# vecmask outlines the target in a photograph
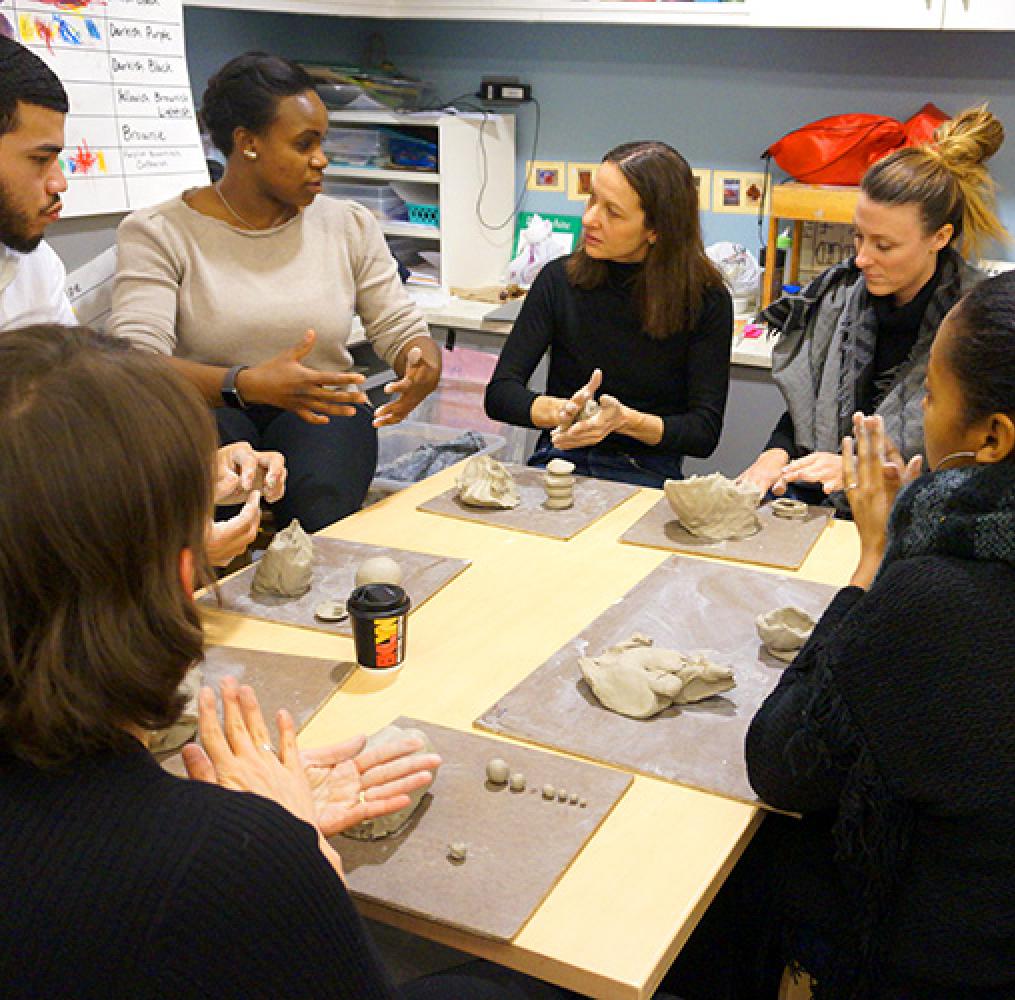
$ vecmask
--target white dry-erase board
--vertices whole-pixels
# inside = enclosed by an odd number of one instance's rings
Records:
[[[64,217],[92,215],[136,209],[168,198],[188,187],[209,182],[194,109],[185,54],[181,0],[0,0],[0,30],[34,50],[57,74],[68,91],[70,106],[61,165],[70,183],[64,199]]]

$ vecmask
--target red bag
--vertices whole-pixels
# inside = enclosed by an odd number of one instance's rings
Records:
[[[782,169],[798,180],[809,183],[839,185],[857,185],[869,166],[889,153],[907,144],[907,133],[901,123],[889,117],[867,114],[846,114],[828,117],[806,125],[788,134],[769,147],[767,151]]]
[[[933,139],[935,130],[942,124],[949,120],[950,116],[932,103],[928,102],[913,116],[903,123],[902,127],[906,134],[906,145],[915,146],[930,143]]]

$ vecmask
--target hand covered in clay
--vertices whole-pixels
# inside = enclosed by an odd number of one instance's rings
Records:
[[[375,427],[398,424],[438,386],[441,372],[441,362],[438,347],[428,338],[418,338],[409,344],[405,357],[402,377],[384,386],[384,393],[398,397],[386,403],[376,409],[373,421]]]
[[[905,465],[900,453],[885,435],[881,416],[866,417],[859,412],[853,416],[854,437],[843,438],[842,474],[847,495],[861,542],[861,557],[851,584],[868,588],[879,567],[887,544],[887,525],[891,509],[901,487],[916,479],[922,469],[922,458],[917,456]]]
[[[312,791],[318,824],[325,836],[333,836],[361,822],[399,811],[410,804],[409,793],[430,784],[436,770],[442,762],[438,754],[417,754],[423,745],[418,739],[409,738],[364,750],[365,737],[361,736],[346,742],[302,752],[301,756]]]
[[[595,399],[595,394],[600,388],[602,381],[602,373],[601,369],[596,368],[585,385],[573,394],[569,400],[564,403],[558,414],[558,421],[554,432],[563,432],[569,429],[576,422],[588,403]]]
[[[272,503],[281,498],[284,493],[287,472],[284,457],[281,453],[272,451],[258,452],[247,442],[242,441],[223,446],[218,450],[216,458],[215,502],[218,506],[243,502],[254,488],[260,490],[265,500]]]
[[[260,502],[261,494],[256,488],[248,496],[239,513],[228,519],[220,521],[210,520],[205,536],[205,547],[208,560],[213,566],[226,566],[235,558],[246,550],[256,537],[259,528],[261,516]]]
[[[813,484],[820,483],[826,495],[843,490],[842,461],[839,455],[827,452],[814,452],[806,456],[788,463],[783,469],[779,478],[771,487],[773,493],[779,496],[784,495],[788,484],[798,482]]]
[[[199,730],[202,746],[187,744],[181,752],[189,778],[216,784],[228,789],[251,792],[272,800],[318,831],[320,848],[338,874],[342,874],[340,858],[321,833],[310,783],[297,747],[295,723],[288,711],[280,710],[277,716],[280,744],[277,755],[255,694],[249,686],[239,686],[234,678],[226,677],[220,685],[224,724],[220,725],[216,709],[216,696],[210,687],[202,687],[199,697]]]

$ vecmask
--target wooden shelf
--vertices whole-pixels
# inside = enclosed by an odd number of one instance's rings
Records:
[[[775,298],[774,280],[780,220],[791,220],[793,224],[793,237],[788,274],[789,282],[795,282],[799,276],[800,248],[804,221],[812,221],[826,223],[852,224],[855,210],[860,191],[859,187],[821,185],[810,185],[795,181],[790,181],[772,187],[769,231],[761,303],[763,309]]]

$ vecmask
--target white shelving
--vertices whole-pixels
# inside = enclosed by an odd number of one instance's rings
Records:
[[[502,115],[431,113],[406,113],[336,110],[328,113],[331,124],[340,128],[386,126],[436,143],[438,166],[436,171],[363,167],[328,166],[326,177],[344,181],[424,184],[433,187],[439,209],[439,226],[427,226],[399,220],[381,220],[381,229],[387,236],[416,241],[421,250],[440,253],[440,284],[443,288],[487,286],[501,281],[510,255],[514,227],[510,220],[514,205],[515,159],[514,116]]]
[[[943,27],[948,30],[984,30],[1011,31],[1015,30],[1015,4],[1010,0],[945,0],[945,6]]]

